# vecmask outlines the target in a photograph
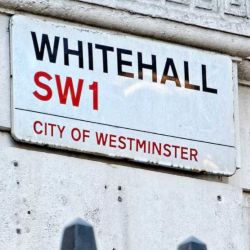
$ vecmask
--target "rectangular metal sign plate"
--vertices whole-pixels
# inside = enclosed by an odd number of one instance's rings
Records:
[[[11,29],[12,78],[12,135],[16,140],[59,148],[109,156],[175,168],[229,175],[234,173],[236,165],[234,106],[234,84],[232,78],[232,62],[229,56],[214,53],[139,37],[83,26],[69,25],[17,15],[12,18]]]

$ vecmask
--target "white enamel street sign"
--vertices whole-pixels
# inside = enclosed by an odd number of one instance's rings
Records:
[[[12,135],[16,140],[59,148],[126,159],[168,167],[228,175],[233,174],[236,168],[235,130],[234,113],[234,84],[232,80],[232,62],[229,56],[204,51],[154,40],[83,26],[69,25],[17,15],[12,18],[11,34],[12,74]]]

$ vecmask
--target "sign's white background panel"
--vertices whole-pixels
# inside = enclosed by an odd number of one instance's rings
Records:
[[[105,163],[93,158],[88,160],[70,153],[63,155],[53,153],[49,150],[42,152],[40,148],[29,146],[25,149],[19,148],[9,143],[10,137],[7,133],[0,133],[0,194],[1,198],[0,209],[0,249],[21,250],[59,249],[60,241],[64,227],[75,219],[79,217],[87,221],[94,226],[98,250],[116,249],[123,250],[145,250],[176,249],[178,244],[192,234],[207,243],[208,249],[224,250],[228,249],[241,250],[247,250],[247,241],[243,225],[248,222],[242,217],[243,198],[241,189],[230,185],[196,179],[170,174],[134,168],[134,164],[127,166],[118,165],[111,161]],[[15,229],[20,229],[21,233],[17,234]],[[14,161],[18,161],[18,166],[14,166]],[[122,187],[121,191],[118,190],[118,185]],[[122,202],[117,201],[120,195]],[[219,195],[222,201],[217,200]]]
[[[229,175],[234,173],[236,165],[235,153],[234,104],[234,88],[232,78],[232,63],[230,57],[222,55],[156,41],[108,32],[91,28],[71,26],[19,16],[15,16],[12,20],[12,67],[13,81],[12,134],[18,140],[86,152],[103,154],[116,157],[198,171],[204,171]],[[43,32],[48,35],[50,41],[54,41],[55,36],[59,37],[59,42],[56,59],[56,63],[50,63],[46,48],[43,60],[37,60],[31,33],[34,31],[39,48]],[[58,80],[59,75],[61,87],[65,88],[65,77],[71,77],[76,91],[78,80],[82,79],[84,83],[78,105],[73,107],[70,97],[65,104],[60,104]],[[177,82],[169,81],[160,84],[167,58],[173,58],[179,78],[181,87],[177,87]],[[143,63],[152,64],[152,54],[156,56],[157,63],[157,82],[152,82],[152,70],[143,69],[143,80],[139,79],[138,72],[138,60],[137,51],[142,53]],[[129,50],[132,54],[123,54],[122,59],[133,65],[122,65],[123,71],[135,74],[133,79],[117,75],[117,48]],[[70,49],[77,50],[80,41],[83,48],[83,68],[79,66],[79,58],[75,55],[69,55],[69,66],[64,63],[65,38]],[[94,48],[96,44],[108,46],[115,51],[108,51],[107,73],[104,73],[102,54],[101,50]],[[191,84],[200,86],[200,91],[184,88],[185,82],[184,61],[189,63],[188,75]],[[217,90],[217,94],[202,91],[202,65],[206,65],[206,74],[207,86]],[[94,92],[89,89],[93,82],[98,82],[98,110],[93,107]],[[90,61],[88,51],[88,43],[93,45],[93,70],[89,70]],[[107,138],[106,145],[97,143],[97,136],[103,133]],[[42,96],[48,95],[48,86],[52,95],[45,101],[38,98],[33,93],[37,92]],[[40,83],[34,80],[37,73],[42,71],[48,75],[39,78]],[[162,146],[160,152],[152,149],[152,142]],[[49,123],[54,124],[53,136],[50,128],[45,128]],[[84,133],[87,129],[87,137],[82,138],[78,133]],[[174,75],[172,67],[167,74]],[[51,49],[53,54],[53,43],[51,42]],[[64,132],[60,135],[60,127]]]

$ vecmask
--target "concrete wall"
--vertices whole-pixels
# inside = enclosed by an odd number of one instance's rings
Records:
[[[134,164],[123,164],[116,161],[99,159],[82,155],[74,155],[63,152],[53,152],[41,148],[24,147],[13,142],[7,133],[1,133],[0,166],[0,193],[2,200],[0,207],[1,224],[0,228],[1,234],[0,249],[59,249],[60,241],[64,227],[76,218],[81,217],[93,225],[98,249],[137,249],[141,250],[176,249],[178,244],[192,234],[207,243],[209,249],[247,249],[247,233],[244,229],[243,206],[243,197],[241,188],[226,184],[192,178],[151,170],[141,169]],[[121,190],[117,189],[121,185]]]
[[[208,27],[212,29],[220,30],[249,36],[250,34],[249,29],[250,5],[249,1],[245,0],[175,0],[134,0],[136,1],[125,0],[121,1],[117,0],[77,0],[80,2],[94,3],[103,6],[107,6],[116,9],[125,10],[134,13],[138,13],[157,18],[161,18],[204,27]]]
[[[245,250],[250,249],[249,205],[250,175],[249,153],[250,149],[250,88],[248,73],[248,58],[250,54],[250,44],[249,40],[250,28],[248,19],[249,11],[249,2],[244,0],[240,1],[123,1],[30,1],[0,0],[0,81],[0,195],[1,199],[0,208],[0,249],[59,249],[62,233],[65,226],[79,216],[94,226],[98,250],[115,249],[148,249],[175,249],[180,242],[193,235],[205,242],[209,249],[224,250]],[[45,17],[95,26],[159,39],[225,53],[245,60],[239,67],[240,76],[239,95],[239,118],[241,169],[232,177],[201,175],[158,168],[140,164],[131,164],[121,161],[27,145],[15,142],[10,136],[10,82],[9,37],[9,17],[16,13],[39,15]]]

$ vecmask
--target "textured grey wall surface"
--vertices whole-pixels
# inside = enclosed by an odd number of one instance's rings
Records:
[[[244,202],[241,188],[227,184],[142,169],[133,164],[128,165],[96,158],[62,152],[55,152],[38,147],[32,147],[14,143],[7,132],[0,132],[0,217],[1,221],[0,228],[0,249],[21,250],[59,249],[61,239],[64,228],[75,219],[79,217],[93,225],[98,250],[116,249],[123,250],[153,250],[176,249],[178,244],[193,234],[206,243],[209,249],[224,250],[247,250],[247,240],[244,228],[243,211]]]
[[[160,18],[173,20],[176,21],[225,31],[250,36],[250,24],[249,20],[250,14],[250,2],[247,0],[155,0],[134,0],[136,1],[126,0],[121,1],[119,0],[77,0],[83,2],[95,3],[97,4],[111,7],[117,9],[122,9],[133,12]]]

